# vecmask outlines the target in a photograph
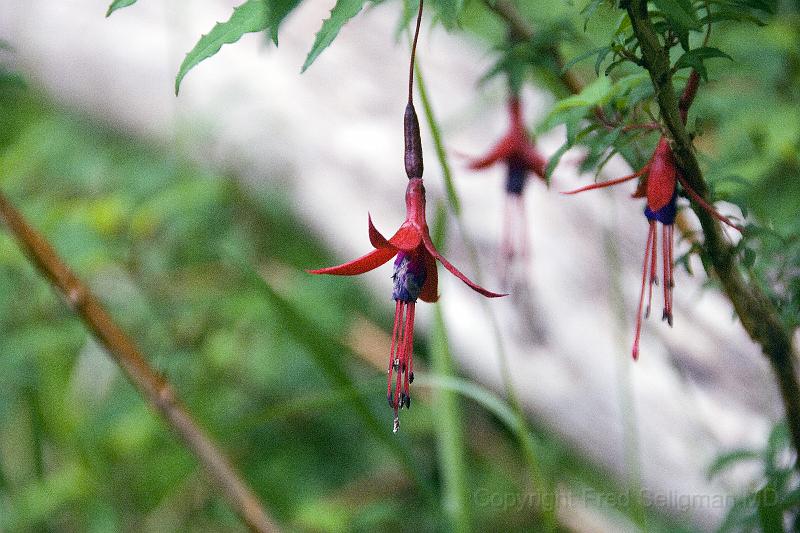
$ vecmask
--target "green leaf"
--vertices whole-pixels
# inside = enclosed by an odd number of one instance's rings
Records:
[[[175,83],[175,93],[178,94],[181,82],[186,74],[200,62],[216,54],[224,44],[236,43],[244,34],[266,30],[269,22],[267,5],[264,0],[249,0],[234,9],[229,21],[216,24],[208,34],[202,36],[191,51],[187,54],[179,69]]]
[[[756,493],[756,498],[759,521],[763,531],[773,533],[780,533],[784,531],[783,522],[783,516],[776,488],[769,483]]]
[[[698,71],[703,79],[707,79],[707,72],[704,65],[704,60],[712,58],[724,58],[734,61],[728,54],[714,47],[700,47],[689,51],[683,54],[675,63],[675,70],[691,67]]]
[[[467,449],[465,436],[464,415],[455,392],[442,390],[437,393],[434,403],[434,415],[438,421],[436,431],[439,464],[442,480],[442,507],[448,519],[448,530],[456,532],[470,532],[470,496],[466,463]],[[454,364],[449,344],[448,335],[441,304],[435,304],[434,309],[434,321],[430,354],[432,369],[436,374],[447,377],[455,377]],[[447,212],[440,210],[436,220],[439,232],[443,232]]]
[[[573,146],[571,142],[566,142],[551,156],[546,167],[545,172],[545,178],[548,185],[549,186],[553,173],[555,169],[559,163],[563,155]]]
[[[136,3],[137,0],[114,0],[109,7],[105,16],[108,17],[114,12],[119,9],[130,6]]]
[[[464,8],[464,0],[436,0],[435,5],[437,13],[445,28],[452,29],[458,26],[458,19]]]
[[[676,29],[690,30],[696,30],[700,29],[699,21],[692,6],[690,1],[686,0],[654,0],[654,3]]]
[[[555,105],[553,109],[553,114],[574,108],[587,107],[593,107],[606,104],[610,99],[614,92],[614,88],[610,78],[603,76],[598,78],[585,87],[579,94],[568,97],[562,100]]]
[[[278,46],[278,31],[280,26],[283,21],[299,4],[301,0],[268,0],[269,4],[268,24],[270,37],[276,46]]]
[[[718,475],[721,472],[735,465],[745,461],[752,461],[758,459],[758,453],[752,450],[744,449],[739,449],[722,454],[717,457],[709,467],[707,473],[707,477],[711,479]]]
[[[611,50],[610,46],[606,45],[591,49],[577,56],[569,61],[562,67],[561,72],[563,74],[569,70],[578,63],[596,55],[604,59]],[[602,59],[599,60],[601,63]]]
[[[324,21],[320,30],[316,35],[314,42],[301,69],[301,73],[306,71],[317,58],[334,40],[343,26],[360,12],[367,0],[338,0],[330,13],[330,17]]]
[[[776,12],[778,4],[777,0],[742,0],[739,2],[734,2],[734,5],[739,4],[755,9],[763,11],[770,14],[774,14]]]

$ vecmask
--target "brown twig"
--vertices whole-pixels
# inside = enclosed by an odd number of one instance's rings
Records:
[[[21,213],[0,192],[0,218],[36,267],[65,298],[68,304],[105,348],[139,392],[162,416],[167,423],[196,457],[250,529],[260,532],[277,531],[277,526],[267,514],[258,499],[236,472],[225,455],[199,426],[179,400],[171,384],[151,367],[132,341],[112,319],[89,289],[62,261],[48,241],[28,224]]]

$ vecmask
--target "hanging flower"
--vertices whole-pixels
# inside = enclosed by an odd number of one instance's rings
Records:
[[[515,95],[508,99],[509,123],[508,131],[486,155],[469,160],[468,167],[473,170],[480,170],[502,161],[507,166],[506,190],[507,196],[503,227],[501,254],[504,260],[509,263],[518,252],[527,260],[528,254],[529,238],[527,232],[527,219],[524,207],[523,192],[531,174],[546,182],[545,175],[547,161],[539,152],[534,142],[526,130],[522,116],[520,98]]]
[[[676,216],[677,182],[681,184],[683,191],[716,218],[735,229],[740,229],[728,219],[720,214],[690,187],[677,167],[667,138],[662,136],[659,141],[652,157],[642,169],[628,176],[586,186],[563,194],[574,194],[589,190],[603,188],[639,178],[640,182],[632,198],[646,198],[644,214],[648,221],[649,229],[646,243],[641,285],[632,355],[634,360],[638,359],[642,314],[646,319],[650,314],[653,286],[658,284],[657,266],[658,246],[657,222],[662,224],[662,244],[661,251],[664,306],[662,317],[672,327],[673,323],[672,306],[672,293],[674,285],[673,271],[674,259],[673,255],[674,221]],[[649,287],[647,305],[643,313],[645,287]]]
[[[313,274],[354,275],[362,274],[378,267],[395,257],[393,278],[394,286],[392,297],[396,302],[395,314],[387,375],[387,400],[395,412],[394,431],[399,429],[398,409],[410,407],[409,383],[413,382],[413,336],[415,305],[418,298],[426,302],[438,301],[438,276],[436,266],[437,259],[448,270],[475,291],[487,297],[497,297],[505,295],[489,291],[473,282],[442,256],[435,247],[430,237],[425,215],[425,191],[422,178],[410,178],[406,192],[406,219],[396,233],[388,240],[374,227],[370,216],[368,220],[369,238],[374,250],[366,255],[342,265],[309,271]]]

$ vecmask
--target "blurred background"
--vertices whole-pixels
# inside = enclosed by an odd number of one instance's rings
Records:
[[[94,291],[229,456],[277,522],[288,531],[535,531],[554,518],[562,531],[707,531],[758,527],[759,500],[752,494],[779,472],[781,497],[796,497],[777,390],[768,365],[695,255],[676,271],[675,328],[652,319],[644,327],[640,362],[629,361],[646,231],[639,205],[623,189],[570,198],[557,194],[594,178],[576,168],[584,152],[570,150],[555,171],[551,188],[532,182],[526,195],[532,253],[530,264],[505,277],[498,256],[504,198],[502,169],[471,173],[457,154],[483,154],[506,129],[504,80],[480,81],[495,62],[506,27],[479,2],[467,3],[459,32],[448,32],[426,12],[419,49],[419,64],[450,161],[462,215],[450,211],[430,132],[423,122],[429,219],[449,260],[491,290],[512,290],[506,300],[486,302],[441,270],[440,304],[418,306],[414,408],[402,415],[400,432],[393,436],[384,390],[393,306],[388,265],[359,278],[311,277],[304,270],[341,263],[368,251],[367,212],[388,235],[403,221],[402,127],[408,52],[400,2],[369,3],[305,74],[298,72],[333,1],[302,3],[281,26],[278,49],[262,34],[249,35],[189,72],[176,99],[173,80],[184,55],[215,22],[228,19],[234,1],[143,2],[105,18],[105,5],[95,1],[4,0],[0,7],[0,188]],[[27,261],[10,234],[0,230],[0,531],[244,530],[243,525],[196,461],[135,391],[77,318]],[[768,280],[770,294],[790,316],[797,316],[800,219],[800,17],[797,3],[777,2],[765,26],[724,23],[711,40],[734,59],[709,62],[709,78],[694,107],[701,160],[726,214],[742,215],[741,204],[770,231],[756,243],[750,274]],[[535,28],[579,35],[562,44],[567,59],[602,44],[620,16],[602,5],[585,29],[580,5],[519,1],[519,9]],[[523,93],[526,121],[534,132],[563,93],[550,74],[536,71]],[[549,157],[564,143],[564,131],[557,127],[538,136],[539,149]],[[601,176],[615,178],[631,171],[620,157],[611,159]],[[580,63],[575,72],[587,82],[594,78],[592,65]],[[656,139],[643,139],[640,152],[645,159]],[[686,254],[691,244],[679,241],[675,256]]]

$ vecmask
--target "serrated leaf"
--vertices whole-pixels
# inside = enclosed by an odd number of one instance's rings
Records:
[[[208,34],[202,36],[191,51],[187,54],[179,68],[175,83],[175,93],[178,94],[181,82],[187,73],[199,63],[217,53],[223,45],[237,42],[244,34],[266,30],[269,23],[267,5],[264,0],[249,0],[235,8],[229,20],[225,22],[217,23]]]
[[[316,35],[314,42],[301,69],[301,73],[306,71],[317,58],[334,40],[343,26],[360,12],[367,0],[337,0],[337,2],[331,11],[328,19],[324,20],[321,28]]]
[[[268,0],[269,9],[268,20],[268,24],[270,37],[275,45],[278,46],[278,31],[280,26],[283,21],[299,4],[301,0]]]
[[[675,27],[675,29],[694,30],[700,29],[699,21],[693,8],[690,1],[686,0],[654,0],[655,4],[658,8],[669,20]]]
[[[105,16],[108,17],[114,12],[119,9],[130,6],[136,3],[137,0],[114,0],[110,5]]]

